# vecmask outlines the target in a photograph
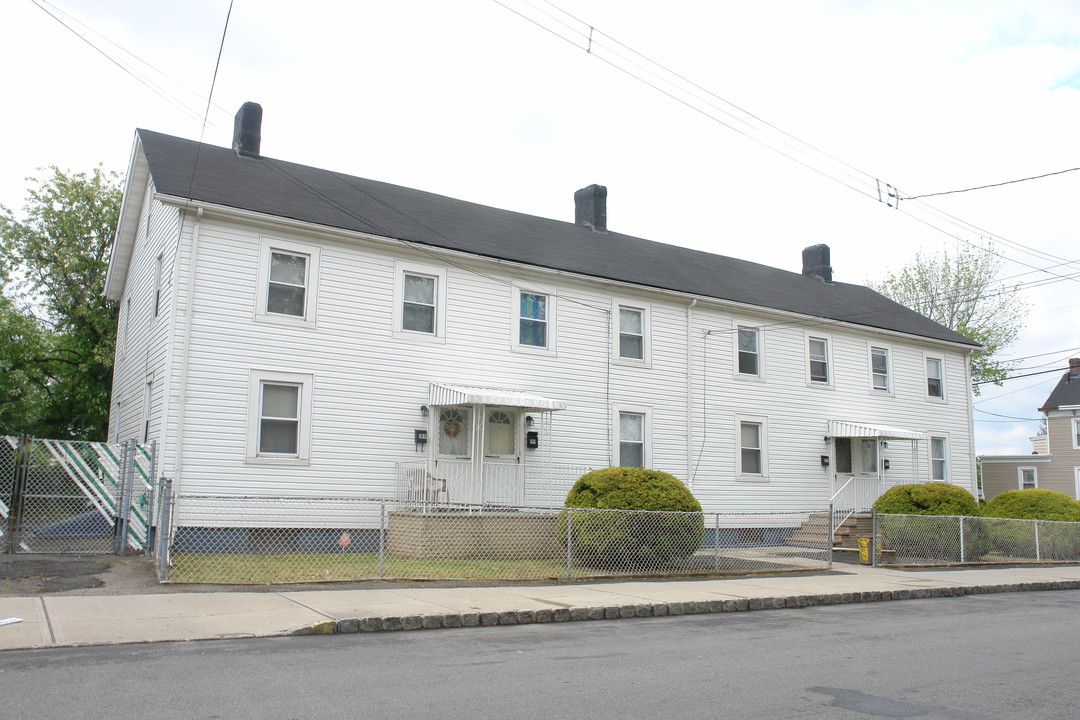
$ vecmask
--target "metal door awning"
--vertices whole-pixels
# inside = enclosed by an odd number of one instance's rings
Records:
[[[521,408],[526,411],[538,412],[563,410],[567,408],[565,401],[544,397],[523,391],[436,383],[431,383],[429,390],[429,404],[435,406],[485,404]]]
[[[842,421],[829,421],[829,437],[866,438],[909,440],[929,440],[930,434],[913,430],[893,427]]]

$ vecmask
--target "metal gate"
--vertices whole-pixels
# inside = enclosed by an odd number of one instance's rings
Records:
[[[141,445],[133,441],[122,443],[79,442],[5,436],[0,441],[0,550],[9,553],[108,553],[123,554],[129,549],[140,551],[146,549],[152,533],[149,522],[154,504],[152,479],[155,471],[155,444]]]

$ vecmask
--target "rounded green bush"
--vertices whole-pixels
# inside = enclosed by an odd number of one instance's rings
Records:
[[[986,517],[1020,519],[1054,520],[1076,522],[1080,521],[1080,504],[1066,494],[1045,489],[1030,488],[1021,490],[1012,490],[1001,493],[992,498],[983,509],[983,513]]]
[[[605,567],[658,564],[692,555],[700,547],[704,532],[704,520],[700,504],[677,477],[660,471],[635,467],[612,467],[586,473],[572,487],[566,498],[565,507],[583,510],[579,512],[566,511],[560,516],[558,529],[561,542],[569,542],[576,557],[584,563]],[[572,516],[572,523],[567,523],[567,515]]]
[[[877,513],[911,515],[965,515],[972,516],[980,514],[979,505],[969,491],[958,486],[940,482],[906,484],[894,486],[881,495],[873,505]]]

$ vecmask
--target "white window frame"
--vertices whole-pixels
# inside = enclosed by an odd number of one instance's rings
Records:
[[[768,418],[763,416],[736,415],[734,428],[735,436],[735,480],[751,482],[769,482]],[[759,441],[760,463],[761,473],[750,473],[744,472],[742,464],[742,427],[745,423],[759,426]]]
[[[1071,421],[1071,431],[1072,445],[1073,449],[1080,449],[1080,418],[1073,418]]]
[[[321,249],[317,246],[265,237],[261,237],[261,245],[256,298],[255,317],[257,321],[289,326],[315,328],[317,316],[319,281],[320,255]],[[305,294],[304,316],[297,316],[267,312],[267,305],[272,254],[276,252],[293,255],[307,256],[307,272]]]
[[[1017,485],[1018,489],[1025,489],[1024,482],[1024,475],[1025,471],[1031,471],[1032,475],[1033,483],[1032,487],[1037,489],[1039,487],[1038,482],[1038,478],[1037,467],[1033,466],[1019,466],[1017,469]]]
[[[612,361],[617,364],[641,367],[651,367],[651,306],[647,303],[628,301],[623,302],[616,300],[612,302]],[[623,333],[621,325],[621,310],[637,311],[641,314],[642,332],[642,358],[625,357],[621,355],[621,337]]]
[[[948,434],[932,434],[928,443],[928,452],[930,464],[929,473],[931,481],[938,482],[950,482],[950,444]],[[940,458],[935,456],[934,451],[934,441],[940,441],[942,446],[943,454]],[[943,467],[943,477],[935,477],[935,462],[941,462]]]
[[[872,394],[877,395],[894,396],[892,348],[888,345],[877,343],[868,343],[867,352],[869,376],[869,387]],[[875,371],[874,360],[875,351],[880,351],[884,353],[886,366],[884,375],[886,387],[878,387],[875,381],[879,374]]]
[[[551,288],[545,288],[541,286],[520,284],[513,286],[511,310],[511,346],[513,350],[529,353],[548,354],[555,354],[557,345],[557,326],[556,295]],[[520,343],[520,307],[522,293],[546,296],[546,347]]]
[[[1074,486],[1074,499],[1080,499],[1080,466],[1074,468],[1075,483]]]
[[[614,404],[612,414],[612,451],[611,462],[612,466],[621,466],[621,415],[628,414],[643,416],[643,467],[650,468],[653,462],[652,445],[652,420],[653,408],[649,406],[620,404]]]
[[[804,347],[806,360],[805,367],[807,385],[814,387],[832,388],[834,386],[835,368],[833,361],[833,340],[831,335],[818,333],[813,334],[807,333],[805,338]],[[812,379],[811,358],[811,341],[825,341],[826,381]]]
[[[935,402],[945,402],[947,395],[945,360],[944,356],[939,354],[930,354],[924,354],[923,369],[924,367],[924,395],[927,400]],[[940,396],[934,395],[930,392],[930,367],[931,361],[937,361],[940,374]]]
[[[733,376],[740,380],[765,381],[765,354],[764,331],[763,326],[751,323],[735,321],[733,325]],[[756,351],[757,361],[757,372],[752,374],[740,372],[740,334],[744,331],[755,331],[757,347]]]
[[[395,265],[394,303],[392,317],[392,336],[396,338],[441,343],[445,342],[447,295],[447,268],[399,261]],[[430,333],[422,331],[407,330],[403,328],[403,312],[405,300],[405,275],[430,277],[435,279],[435,323],[434,332]]]
[[[313,413],[313,374],[259,369],[250,369],[249,375],[248,418],[246,463],[289,465],[310,465],[311,432]],[[260,453],[259,448],[261,417],[262,388],[264,383],[294,385],[299,386],[297,454],[293,455],[271,454]]]

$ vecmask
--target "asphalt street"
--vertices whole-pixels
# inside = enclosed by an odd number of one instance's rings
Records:
[[[5,717],[36,718],[274,718],[544,718],[827,718],[1074,719],[1080,715],[1080,691],[1074,677],[1080,661],[1078,593],[1049,591],[709,615],[453,630],[15,651],[0,653],[0,679]]]

